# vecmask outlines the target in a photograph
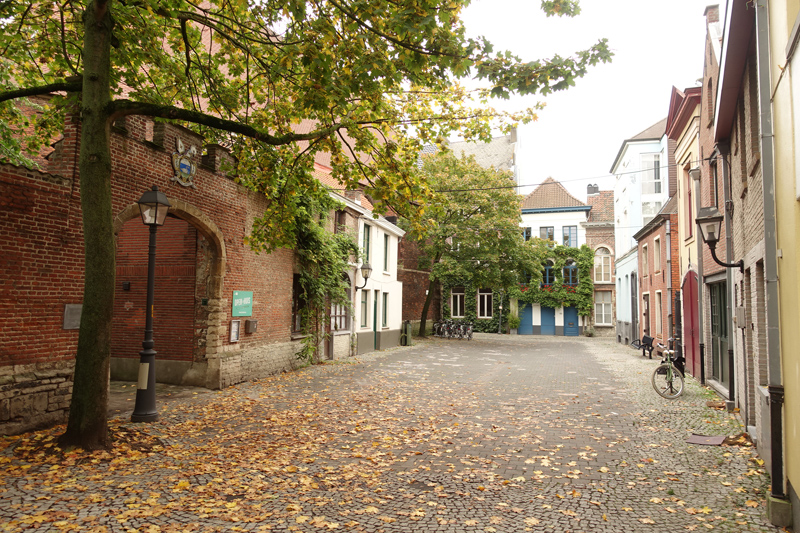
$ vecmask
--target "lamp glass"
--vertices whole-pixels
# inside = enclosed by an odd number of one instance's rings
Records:
[[[159,192],[157,186],[153,186],[152,191],[146,191],[138,202],[143,223],[149,226],[155,225],[159,226],[163,225],[167,215],[170,204],[163,192]]]
[[[362,264],[361,269],[362,276],[365,280],[370,278],[369,277],[371,276],[372,268],[370,264],[366,263]]]
[[[696,220],[700,230],[703,241],[709,244],[716,244],[720,237],[721,227],[724,217],[715,207],[704,207],[699,210]]]

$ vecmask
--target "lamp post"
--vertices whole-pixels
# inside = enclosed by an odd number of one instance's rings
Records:
[[[738,267],[743,274],[743,260],[733,263],[725,263],[719,260],[715,253],[715,249],[719,239],[721,227],[724,217],[716,207],[704,207],[699,210],[696,222],[700,229],[702,238],[710,250],[712,257],[716,263],[723,267],[730,268]]]
[[[372,268],[368,262],[364,262],[360,268],[364,282],[364,284],[360,287],[356,287],[356,291],[357,290],[363,289],[366,285],[370,276],[371,276]]]
[[[153,333],[154,279],[155,269],[156,230],[159,226],[163,225],[170,205],[165,194],[160,192],[157,186],[153,186],[151,191],[146,191],[138,202],[143,223],[150,228],[149,245],[145,335],[140,354],[139,372],[135,405],[131,420],[135,422],[152,422],[158,420],[158,414],[156,410],[155,379],[155,355]]]

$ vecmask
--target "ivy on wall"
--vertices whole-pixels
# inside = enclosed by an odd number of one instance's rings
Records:
[[[473,324],[473,330],[477,332],[498,333],[501,299],[502,295],[502,327],[504,331],[507,329],[509,313],[509,296],[508,291],[499,292],[495,291],[492,295],[493,310],[491,319],[478,319],[477,314],[478,307],[477,292],[478,289],[471,284],[446,284],[442,283],[442,296],[443,302],[442,311],[442,316],[446,319],[452,318],[450,302],[451,302],[451,292],[454,287],[464,287],[465,301],[464,318],[459,318],[455,320],[462,320]]]
[[[539,249],[536,254],[540,256],[542,272],[547,260],[553,261],[552,270],[555,281],[551,284],[543,284],[541,272],[536,273],[528,284],[521,284],[510,289],[511,297],[517,298],[520,303],[531,304],[536,303],[542,306],[554,308],[565,307],[576,307],[580,316],[591,316],[593,309],[593,284],[594,252],[590,247],[584,244],[579,248],[575,248],[558,245],[546,244],[550,241],[539,241],[531,245]],[[578,270],[578,283],[574,286],[565,284],[563,270],[569,260],[573,260]]]

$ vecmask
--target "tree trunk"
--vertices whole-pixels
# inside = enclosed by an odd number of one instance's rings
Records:
[[[110,138],[108,109],[110,101],[110,54],[113,20],[110,13],[110,2],[95,0],[87,8],[85,14],[84,69],[81,111],[82,118],[79,163],[81,204],[82,210],[85,256],[84,296],[75,366],[72,397],[67,428],[61,439],[62,445],[72,445],[90,450],[109,447],[107,416],[111,327],[113,309],[115,274],[115,244],[113,235]]]
[[[427,329],[427,317],[430,305],[433,299],[434,288],[435,286],[435,281],[429,279],[429,286],[424,306],[423,307],[420,323],[419,336],[423,338],[427,336],[426,327]]]

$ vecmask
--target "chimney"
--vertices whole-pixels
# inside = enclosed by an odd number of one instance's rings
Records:
[[[362,191],[358,189],[354,190],[345,190],[345,197],[350,200],[360,205],[361,201]]]
[[[710,24],[710,23],[714,23],[719,22],[719,5],[710,5],[706,7],[704,14],[706,18],[706,22]]]

